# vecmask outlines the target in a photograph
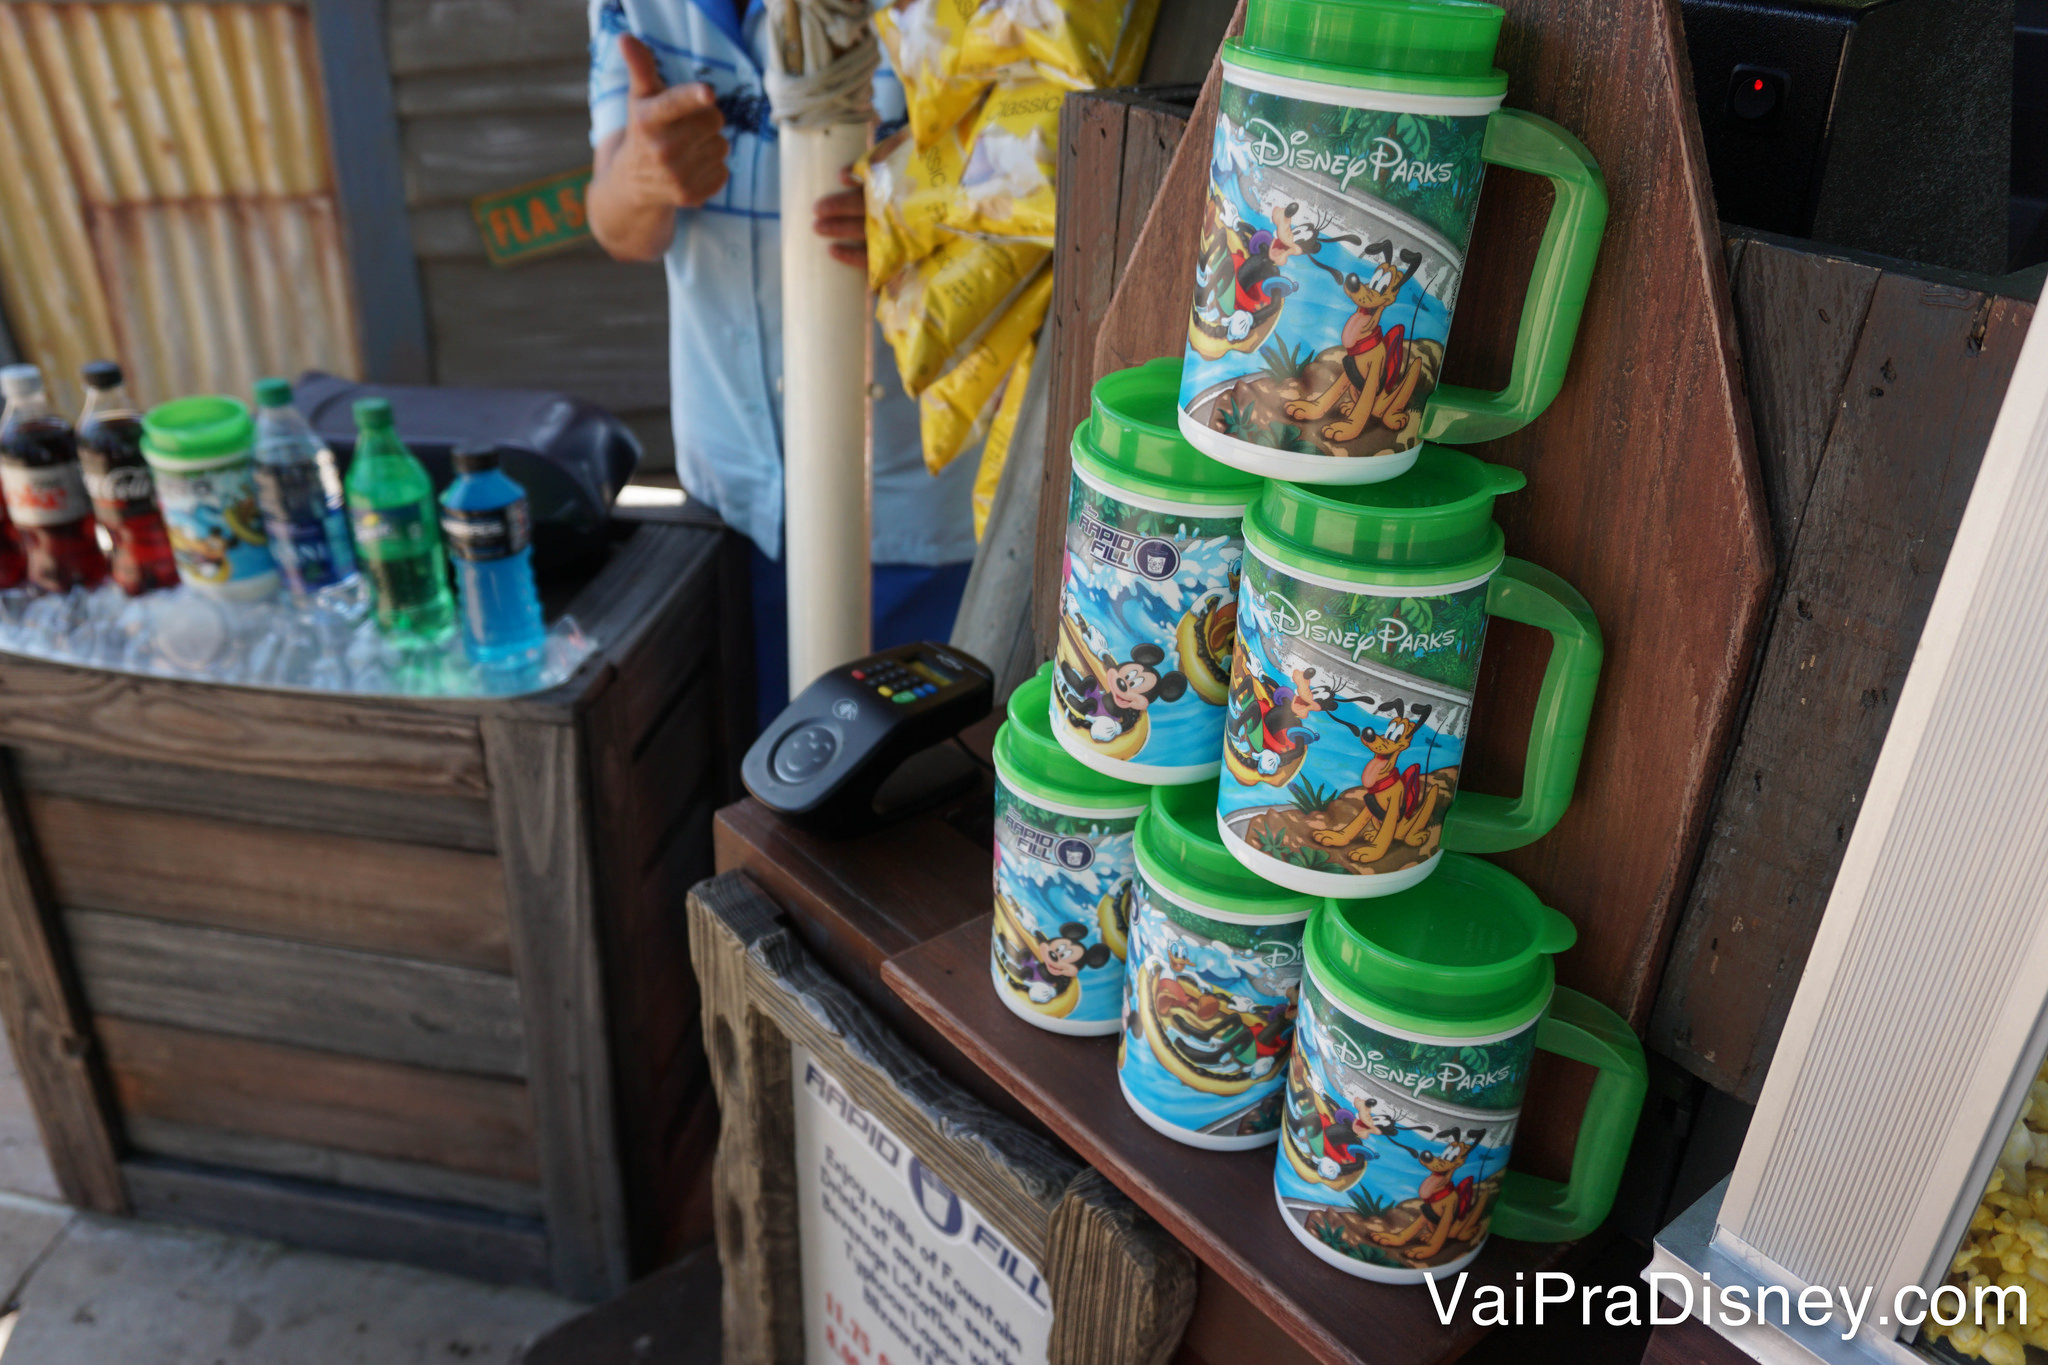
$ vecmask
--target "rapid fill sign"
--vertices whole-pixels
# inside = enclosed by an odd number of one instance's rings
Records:
[[[1039,1365],[1047,1360],[1052,1305],[1038,1269],[919,1158],[906,1141],[852,1101],[844,1087],[804,1047],[791,1047],[807,1365]]]

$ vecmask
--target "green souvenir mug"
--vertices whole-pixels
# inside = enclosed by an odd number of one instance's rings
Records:
[[[1214,823],[1215,783],[1155,787],[1136,829],[1136,873],[1126,978],[1125,1028],[1118,1055],[1119,1082],[1128,1103],[1150,1127],[1178,1141],[1211,1150],[1238,1150],[1269,1144],[1278,1134],[1281,1086],[1291,1053],[1302,965],[1303,925],[1320,904],[1316,898],[1282,892],[1242,868],[1219,843]]]
[[[1607,215],[1604,181],[1588,151],[1562,127],[1531,114],[1501,107],[1508,77],[1491,63],[1504,11],[1472,0],[1249,0],[1243,36],[1223,44],[1221,89],[1180,394],[1180,425],[1188,440],[1213,458],[1268,478],[1351,485],[1393,478],[1412,466],[1420,441],[1467,443],[1490,439],[1527,425],[1554,399],[1562,383]],[[1438,383],[1482,182],[1488,163],[1545,175],[1556,189],[1517,328],[1512,370],[1506,388],[1493,394]]]
[[[1146,789],[1102,774],[1079,763],[1061,748],[1050,731],[1050,663],[1014,691],[992,749],[995,769],[994,906],[991,973],[997,996],[1016,1015],[1048,1031],[1078,1035],[1111,1034],[1120,1028],[1134,871],[1133,830],[1148,801]]]
[[[1495,496],[1524,486],[1521,473],[1444,448],[1424,447],[1413,470],[1399,479],[1372,485],[1314,488],[1270,482],[1247,513],[1234,662],[1226,717],[1218,818],[1225,846],[1257,875],[1297,892],[1350,897],[1392,894],[1428,877],[1445,850],[1487,852],[1522,846],[1550,831],[1570,803],[1602,657],[1600,630],[1585,599],[1555,574],[1505,555],[1503,533],[1490,517]],[[1458,790],[1473,691],[1489,615],[1540,627],[1554,638],[1528,743],[1521,796],[1513,799]]]
[[[1612,1204],[1647,1089],[1647,1068],[1641,1043],[1620,1016],[1585,995],[1555,985],[1552,957],[1575,942],[1575,927],[1513,876],[1476,858],[1453,855],[1440,875],[1398,897],[1328,902],[1309,923],[1296,1045],[1288,1073],[1275,1190],[1285,1225],[1317,1257],[1357,1277],[1401,1284],[1454,1273],[1476,1256],[1491,1232],[1516,1240],[1561,1241],[1582,1237],[1602,1223]],[[1505,1170],[1536,1049],[1594,1066],[1598,1072],[1582,1117],[1566,1183]]]
[[[1093,388],[1091,417],[1075,432],[1052,694],[1053,733],[1075,759],[1110,776],[1143,783],[1188,783],[1216,774],[1232,651],[1244,508],[1259,493],[1262,481],[1209,459],[1182,440],[1173,422],[1179,366],[1170,358],[1108,374]]]

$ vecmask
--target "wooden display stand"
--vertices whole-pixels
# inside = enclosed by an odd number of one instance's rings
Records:
[[[825,1076],[793,1074],[795,1049],[828,1075],[857,1127],[901,1170],[909,1162],[939,1178],[937,1190],[978,1210],[1031,1267],[1007,1270],[1013,1278],[1037,1283],[1050,1303],[1049,1358],[1058,1365],[1162,1365],[1179,1340],[1194,1298],[1194,1261],[1112,1186],[1057,1145],[982,1105],[944,1078],[829,975],[782,924],[779,911],[742,873],[721,876],[698,887],[690,897],[692,947],[703,996],[723,1117],[718,1157],[719,1246],[724,1270],[723,1326],[727,1361],[795,1361],[805,1357],[806,1317],[815,1316],[825,1290],[805,1282],[800,1231],[794,1088]],[[940,1294],[921,1293],[937,1258],[920,1269],[922,1242],[956,1246],[967,1259],[977,1256],[954,1203],[951,1227],[876,1224],[877,1292],[897,1301],[850,1305],[856,1341],[861,1318],[893,1311],[903,1329],[951,1337]],[[873,1209],[885,1193],[847,1183],[850,1204]],[[955,1344],[964,1358],[985,1358],[963,1340]],[[839,1232],[814,1229],[818,1240],[837,1243]]]
[[[84,1208],[182,1221],[600,1298],[708,1229],[708,1154],[715,1133],[681,910],[685,890],[708,871],[707,826],[737,760],[721,710],[722,596],[738,582],[720,527],[619,521],[609,562],[568,606],[599,650],[569,681],[547,692],[505,701],[349,697],[178,682],[12,658],[0,659],[0,1007],[65,1197]]]
[[[1498,504],[1510,551],[1554,569],[1588,596],[1607,636],[1608,656],[1573,807],[1550,837],[1498,858],[1577,924],[1580,945],[1559,960],[1559,977],[1642,1025],[1703,834],[1764,612],[1773,549],[1739,376],[1725,273],[1672,0],[1510,0],[1498,61],[1510,76],[1509,104],[1552,117],[1586,141],[1606,174],[1613,212],[1564,391],[1532,426],[1473,452],[1526,471],[1529,488]],[[789,927],[960,1085],[1055,1133],[1201,1261],[1182,1359],[1414,1364],[1455,1359],[1484,1335],[1464,1314],[1441,1325],[1426,1292],[1354,1280],[1301,1252],[1271,1212],[1271,1151],[1219,1155],[1179,1146],[1139,1123],[1117,1091],[1113,1041],[1055,1037],[1002,1010],[989,985],[987,797],[951,812],[836,846],[787,828],[749,801],[720,813],[719,866],[746,870],[788,915]],[[1114,96],[1075,96],[1062,114],[1060,239],[1050,340],[1052,389],[1040,499],[1035,624],[1042,657],[1056,616],[1070,437],[1090,385],[1108,371],[1183,352],[1220,78],[1214,71],[1175,146],[1176,109]],[[1498,387],[1548,195],[1525,177],[1490,175],[1451,343],[1448,380]],[[1547,649],[1536,633],[1505,626],[1489,634],[1471,748],[1473,790],[1512,791]],[[1554,1178],[1565,1173],[1588,1075],[1542,1059],[1519,1135],[1514,1164]],[[1471,1268],[1474,1285],[1505,1284],[1594,1250],[1492,1241]],[[787,1347],[728,1347],[729,1363],[794,1360]]]

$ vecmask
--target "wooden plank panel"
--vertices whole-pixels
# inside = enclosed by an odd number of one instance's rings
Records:
[[[479,799],[381,791],[316,781],[227,773],[71,748],[25,745],[12,750],[16,771],[26,791],[247,823],[429,845],[488,853],[496,847],[488,802]]]
[[[184,1124],[137,1114],[124,1116],[124,1134],[132,1151],[210,1165],[484,1209],[537,1219],[543,1210],[537,1185],[466,1174],[426,1164],[373,1157],[314,1145]]]
[[[441,1069],[504,1077],[524,1076],[525,1052],[517,988],[509,975],[100,911],[68,910],[63,917],[87,1002],[93,1013]]]
[[[1158,107],[1132,92],[1105,91],[1074,94],[1062,104],[1058,179],[1061,210],[1056,222],[1054,295],[1045,336],[1050,358],[1049,390],[1037,533],[1037,563],[1058,563],[1069,502],[1070,444],[1074,429],[1086,418],[1096,371],[1096,336],[1187,119],[1179,109]],[[1033,601],[1033,627],[1041,657],[1048,655],[1057,613],[1058,581],[1041,575]]]
[[[481,261],[427,261],[420,270],[436,341],[436,380],[441,384],[536,388],[566,392],[614,410],[649,409],[668,403],[667,297],[659,267],[624,265],[579,252],[499,270]],[[592,327],[592,318],[603,318],[604,327]]]
[[[386,29],[392,74],[402,78],[432,71],[473,69],[519,63],[586,58],[588,40],[588,6],[553,0],[386,0]]]
[[[574,1297],[603,1298],[623,1291],[630,1277],[627,1225],[615,1129],[605,986],[587,790],[577,731],[573,727],[489,718],[482,723],[506,871],[514,967],[526,1022],[528,1062],[555,1288]]]
[[[87,1025],[88,1019],[40,863],[34,856],[25,807],[10,766],[0,758],[0,1006],[15,1063],[32,1103],[37,1126],[59,1187],[68,1203],[106,1213],[126,1213],[127,1200],[118,1166],[111,1090]]]
[[[1221,61],[1211,66],[1190,116],[1183,139],[1158,186],[1153,205],[1135,242],[1126,245],[1127,263],[1117,282],[1117,292],[1096,333],[1093,378],[1158,357],[1182,354],[1193,291],[1193,274],[1219,100]],[[1240,35],[1244,25],[1244,3],[1240,0],[1224,35]]]
[[[1738,238],[1731,245],[1731,290],[1759,456],[1779,562],[1787,563],[1828,436],[1839,410],[1841,390],[1880,270],[1835,256],[1769,240]]]
[[[1840,400],[1840,412],[1814,478],[1747,720],[1720,792],[1711,836],[1668,967],[1650,1034],[1657,1047],[1721,1089],[1755,1103],[1856,817],[2034,309],[2031,304],[1887,272],[1876,284]]]
[[[58,901],[67,906],[141,914],[342,947],[381,951],[502,971],[510,967],[504,877],[496,859],[473,853],[301,831],[286,831],[49,796],[27,798],[33,830]]]
[[[405,121],[402,131],[407,206],[461,201],[592,164],[588,108],[580,103],[574,108],[446,116],[415,116]],[[601,330],[601,315],[587,315],[583,320],[593,334]]]
[[[634,1195],[627,1208],[634,1267],[662,1264],[690,1242],[709,1235],[710,1138],[715,1138],[715,1120],[702,1132],[684,1130],[710,1099],[684,912],[684,893],[710,871],[710,810],[723,793],[717,758],[715,660],[697,660],[693,677],[681,677],[653,662],[663,654],[650,639],[641,663],[622,666],[621,679],[589,708],[586,725],[601,886],[609,1027],[618,1048],[614,1093],[623,1179]],[[673,694],[650,723],[644,715],[655,682],[666,677]],[[623,680],[639,675],[648,694]],[[708,586],[688,595],[709,597]]]
[[[476,798],[489,796],[474,716],[396,700],[355,699],[139,677],[8,657],[0,660],[0,742],[79,747],[110,755],[184,764],[206,769],[302,780],[311,771],[323,780],[351,786]]]
[[[653,603],[646,602],[646,588],[622,576],[622,593],[592,618],[607,624],[601,637],[618,670],[606,703],[618,706],[620,733],[636,752],[648,744],[650,733],[670,708],[678,688],[704,669],[722,680],[730,675],[721,653],[737,635],[750,644],[750,633],[727,619],[733,610],[721,597],[725,567],[720,558],[744,553],[744,544],[728,533],[698,527],[648,524],[634,536],[654,538],[662,568]],[[738,755],[726,758],[736,770]]]
[[[535,110],[574,110],[587,116],[590,66],[587,56],[579,51],[571,60],[525,64],[494,64],[486,68],[415,75],[395,83],[394,98],[401,121],[420,116],[477,114]]]
[[[231,1172],[182,1162],[143,1158],[122,1163],[140,1217],[289,1243],[343,1255],[397,1261],[486,1281],[547,1287],[546,1231],[533,1220],[336,1188],[307,1182]]]
[[[216,1128],[404,1161],[419,1162],[515,1182],[538,1181],[533,1100],[526,1085],[99,1016],[94,1021],[123,1111],[200,1127]]]

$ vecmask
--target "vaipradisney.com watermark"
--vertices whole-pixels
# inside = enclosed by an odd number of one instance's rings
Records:
[[[1696,1317],[1709,1326],[1742,1327],[1752,1325],[1836,1327],[1844,1341],[1851,1340],[1869,1319],[1876,1291],[1866,1286],[1858,1295],[1849,1288],[1762,1286],[1753,1288],[1664,1271],[1649,1271],[1645,1283],[1581,1284],[1568,1271],[1516,1272],[1513,1284],[1469,1285],[1469,1271],[1441,1281],[1432,1273],[1426,1281],[1439,1321],[1447,1327],[1462,1310],[1475,1325],[1490,1327],[1536,1325],[1567,1322],[1624,1327],[1673,1325]],[[1969,1290],[1953,1285],[1941,1285],[1930,1294],[1917,1284],[1900,1288],[1888,1310],[1875,1317],[1875,1326],[1938,1324],[1949,1328],[1970,1319],[1985,1327],[2029,1320],[2025,1289],[1986,1283]]]

